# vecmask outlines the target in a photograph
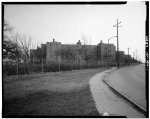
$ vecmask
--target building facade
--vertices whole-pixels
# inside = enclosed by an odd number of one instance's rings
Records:
[[[38,49],[40,48],[35,49],[31,49],[30,52],[30,56],[32,61],[35,61],[36,58],[40,58],[44,60],[44,62],[48,63],[50,62],[54,62],[61,59],[62,60],[64,61],[69,59],[69,61],[73,61],[78,63],[82,62],[103,61],[108,61],[105,59],[109,59],[109,61],[115,61],[116,55],[116,46],[115,48],[114,44],[106,44],[101,41],[98,45],[82,45],[82,42],[81,44],[80,40],[75,44],[61,44],[61,42],[58,42],[53,39],[53,42],[47,42],[46,44],[42,44],[41,46],[41,50]],[[64,51],[69,53],[67,54],[71,53],[70,54],[69,56],[63,56],[63,50],[66,50]]]
[[[53,42],[47,42],[46,45],[46,62],[52,62],[56,60],[57,59],[56,52],[55,54],[56,50],[61,49],[61,42],[56,42],[53,38]]]
[[[107,59],[111,60],[115,60],[116,56],[116,46],[115,48],[114,44],[106,44],[102,42],[102,39],[98,45],[97,44],[98,51],[97,49],[98,53],[98,60],[103,60],[101,61],[105,60],[109,60]]]

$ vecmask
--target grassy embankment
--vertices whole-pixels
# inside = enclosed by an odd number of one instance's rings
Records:
[[[3,117],[17,117],[21,116],[25,117],[25,116],[29,117],[36,116],[36,117],[41,116],[43,117],[48,116],[100,116],[95,106],[95,104],[89,88],[89,81],[95,74],[100,72],[104,70],[105,69],[88,69],[86,70],[70,71],[53,73],[35,74],[20,76],[15,76],[7,77],[7,79],[3,79],[4,82],[3,87],[4,94],[3,97]]]

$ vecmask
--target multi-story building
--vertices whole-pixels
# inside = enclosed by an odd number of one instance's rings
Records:
[[[131,62],[132,60],[132,59],[131,55],[125,55],[124,58],[127,63],[128,61]]]
[[[60,51],[66,48],[68,48],[68,51],[70,49],[74,49],[74,51],[79,50],[77,49],[81,49],[81,44],[80,40],[76,43],[78,44],[61,44],[61,42],[58,42],[53,39],[53,42],[47,42],[46,45],[46,62],[49,63],[47,62],[52,62],[57,60],[61,58],[62,61],[62,57],[59,56],[58,58],[58,54],[56,52],[60,50]]]
[[[46,62],[50,62],[55,61],[57,57],[55,52],[57,52],[55,51],[61,48],[61,42],[56,42],[53,38],[53,42],[47,42],[46,45]]]
[[[125,56],[124,51],[119,51],[118,55],[116,50],[116,56],[119,55],[118,58],[119,56],[119,61],[122,62],[125,60]]]
[[[74,59],[78,62],[94,61],[100,61],[98,60],[105,61],[107,60],[105,59],[109,59],[109,61],[114,60],[115,60],[116,54],[116,46],[115,48],[114,44],[108,44],[102,43],[102,41],[97,45],[82,45],[82,42],[81,44],[80,40],[75,44],[61,44],[61,42],[58,42],[53,39],[53,42],[47,42],[46,44],[42,44],[41,47],[41,52],[40,50],[37,54],[38,47],[36,50],[32,49],[30,51],[30,57],[33,58],[33,56],[37,58],[38,58],[39,54],[46,63],[50,62],[54,62],[61,58],[61,60],[65,60],[65,58],[58,56],[57,51],[62,51],[64,49],[68,49],[68,53],[70,49],[71,50],[73,51],[75,55]],[[35,55],[36,53],[36,57]]]
[[[115,60],[116,54],[115,56],[116,50],[116,46],[115,48],[114,44],[104,44],[102,41],[101,39],[101,41],[97,46],[98,51],[97,49],[98,60],[107,60],[107,59],[111,60]]]

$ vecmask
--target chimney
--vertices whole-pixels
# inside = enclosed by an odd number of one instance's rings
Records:
[[[55,42],[55,39],[53,37],[53,42]]]
[[[81,43],[79,39],[77,43],[79,45],[81,45]]]
[[[81,44],[80,39],[78,42]]]

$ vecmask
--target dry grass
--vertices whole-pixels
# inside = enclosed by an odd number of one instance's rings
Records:
[[[4,93],[3,98],[4,96],[3,105],[3,117],[17,117],[21,116],[26,117],[30,117],[35,116],[33,117],[58,116],[98,116],[99,114],[96,109],[94,101],[89,88],[89,81],[93,75],[94,76],[97,73],[102,71],[105,69],[89,69],[87,70],[62,72],[60,73],[55,73],[35,74],[23,76],[19,76],[17,77],[13,76],[6,79],[8,81],[4,81],[3,88]]]

